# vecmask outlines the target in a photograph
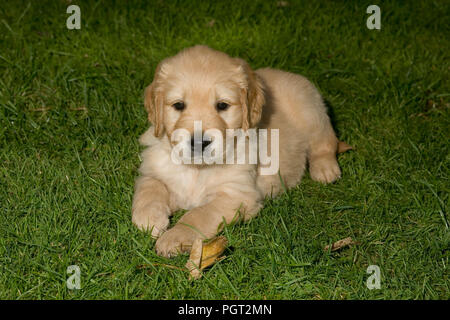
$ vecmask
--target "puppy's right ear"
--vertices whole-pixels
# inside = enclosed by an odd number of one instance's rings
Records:
[[[153,124],[154,128],[154,135],[159,138],[163,132],[163,103],[161,93],[157,93],[155,89],[155,82],[151,83],[145,90],[145,94],[144,105],[148,113],[148,120]]]
[[[146,87],[145,91],[144,106],[148,113],[148,120],[153,124],[154,128],[154,136],[159,137],[164,133],[163,118],[163,105],[164,101],[163,94],[162,90],[158,86],[162,62],[157,68],[155,74],[153,82],[148,86]]]

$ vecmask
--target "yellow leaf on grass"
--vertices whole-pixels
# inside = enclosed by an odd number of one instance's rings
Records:
[[[211,265],[220,260],[219,258],[222,254],[226,248],[228,244],[228,240],[223,236],[219,236],[206,243],[203,243],[202,239],[196,239],[193,244],[191,250],[190,256],[188,261],[186,264],[186,268],[189,270],[191,279],[199,279],[202,275],[201,271]]]

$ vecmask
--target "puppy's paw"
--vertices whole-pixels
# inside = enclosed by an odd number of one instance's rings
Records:
[[[164,207],[150,205],[139,209],[133,210],[132,221],[140,230],[145,231],[150,231],[153,238],[157,238],[167,230],[169,223],[168,213],[169,209]]]
[[[195,239],[202,237],[196,232],[190,228],[182,225],[176,225],[171,229],[164,233],[157,241],[155,247],[158,255],[170,258],[175,256],[180,253],[189,252]]]
[[[317,158],[311,161],[309,169],[310,171],[310,175],[313,180],[318,181],[324,183],[329,183],[333,182],[341,177],[341,171],[338,164],[336,159],[334,156],[330,157],[323,157]]]

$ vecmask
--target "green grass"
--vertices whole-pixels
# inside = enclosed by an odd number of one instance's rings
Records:
[[[223,1],[213,5],[196,1],[159,1],[144,5],[133,1],[71,2],[81,6],[82,29],[66,30],[68,1],[11,1],[0,6],[0,298],[5,299],[348,299],[450,299],[449,258],[449,135],[450,7],[448,1],[421,1],[378,2],[382,14],[380,31],[366,29],[366,9],[371,1],[289,1],[289,7],[277,7],[277,1]],[[154,239],[134,228],[131,222],[131,201],[139,160],[138,136],[148,128],[143,102],[143,90],[151,81],[158,61],[186,47],[201,43],[242,58],[254,68],[269,66],[303,74],[315,83],[330,106],[334,125],[341,139],[357,148],[339,156],[343,178],[333,185],[319,185],[306,175],[301,185],[272,200],[267,200],[259,216],[249,223],[227,227],[224,232],[231,244],[224,260],[214,265],[201,280],[190,282],[185,272],[165,265],[183,268],[188,256],[183,255],[171,260],[159,257],[154,253]],[[81,290],[68,290],[66,268],[74,263],[81,268]],[[366,268],[373,263],[381,268],[381,290],[368,290]],[[335,252],[323,252],[323,246],[349,236],[360,244]]]

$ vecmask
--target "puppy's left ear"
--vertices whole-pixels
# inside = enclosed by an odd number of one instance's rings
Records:
[[[247,82],[241,89],[241,103],[243,110],[242,129],[247,130],[248,128],[255,127],[259,122],[261,118],[262,113],[262,109],[265,102],[264,89],[264,85],[262,80],[250,67],[247,62],[241,59],[237,59],[239,62],[242,69],[246,76]]]

